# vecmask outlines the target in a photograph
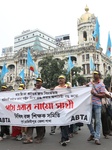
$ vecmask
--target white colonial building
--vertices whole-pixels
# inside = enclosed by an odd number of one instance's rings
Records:
[[[95,18],[94,14],[89,13],[89,9],[86,5],[85,12],[77,21],[78,39],[78,45],[73,46],[61,47],[56,47],[51,49],[49,48],[43,51],[39,51],[38,47],[38,45],[36,50],[31,50],[32,57],[35,62],[37,66],[37,69],[40,70],[40,68],[38,68],[38,62],[42,60],[44,56],[52,55],[56,58],[64,59],[65,58],[69,56],[67,55],[71,55],[73,62],[74,63],[76,67],[80,67],[84,70],[81,72],[85,77],[90,78],[92,77],[92,73],[90,71],[90,65],[89,60],[92,56],[97,70],[99,70],[104,78],[105,78],[106,74],[111,74],[112,72],[112,59],[107,57],[103,52],[103,50],[100,46],[100,50],[96,50],[95,44],[95,40],[92,36],[93,31],[94,33],[95,22],[96,16]],[[27,46],[34,46],[32,45],[28,45],[21,47],[19,47],[19,44],[22,39],[23,41],[23,36],[27,41],[29,37],[27,39],[28,34],[24,32],[24,34],[15,38],[15,49],[18,51],[12,56],[5,56],[0,58],[0,69],[2,69],[3,63],[5,60],[6,64],[6,65],[9,70],[9,71],[5,76],[4,80],[9,85],[13,85],[15,89],[19,85],[17,85],[20,81],[20,80],[19,74],[24,67],[25,70],[25,78],[27,81],[29,87],[33,87],[33,81],[34,77],[33,73],[28,71],[26,63],[27,63]],[[49,36],[49,42],[51,39],[53,45],[54,44],[53,42],[51,38]],[[30,33],[32,37],[34,33]],[[42,46],[42,42],[40,39],[40,43]],[[21,48],[19,50],[18,47]],[[21,38],[20,39],[20,40],[17,39]]]

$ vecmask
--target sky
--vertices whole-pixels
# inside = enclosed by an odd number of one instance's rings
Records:
[[[111,0],[102,0],[104,1],[98,0],[1,0],[0,3],[0,53],[4,47],[14,46],[14,37],[21,34],[23,31],[27,30],[31,30],[38,29],[53,37],[66,34],[70,34],[71,41],[71,45],[77,45],[78,41],[77,23],[77,19],[81,17],[81,15],[85,13],[85,6],[87,5],[89,8],[89,12],[93,14],[98,18],[100,26],[100,43],[104,53],[106,52],[108,33],[110,30],[110,36],[112,36],[112,15],[111,11],[112,7],[111,4]]]

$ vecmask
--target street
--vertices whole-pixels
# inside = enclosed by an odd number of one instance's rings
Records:
[[[34,142],[35,143],[29,144],[23,144],[22,141],[17,141],[11,138],[7,139],[2,140],[4,141],[0,141],[0,150],[61,150],[65,149],[74,150],[82,150],[86,149],[91,150],[111,150],[112,148],[112,138],[110,135],[109,139],[105,139],[101,133],[101,145],[96,145],[95,146],[94,141],[88,142],[87,139],[90,136],[89,131],[86,125],[83,126],[85,127],[80,128],[82,129],[78,131],[78,134],[74,134],[74,137],[72,138],[70,138],[70,143],[68,143],[66,147],[64,147],[59,144],[60,138],[60,131],[57,126],[55,135],[49,135],[50,131],[50,127],[46,127],[46,133],[45,138],[44,138],[42,143],[38,144]],[[34,136],[36,135],[35,130],[34,128]]]

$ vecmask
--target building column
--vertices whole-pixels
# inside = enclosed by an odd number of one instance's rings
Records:
[[[85,64],[85,74],[87,74],[87,64]]]

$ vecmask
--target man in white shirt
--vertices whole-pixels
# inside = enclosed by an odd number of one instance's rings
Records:
[[[62,146],[66,146],[69,141],[70,143],[69,137],[68,133],[69,135],[69,126],[62,126],[60,127],[61,131],[61,139],[60,143]],[[56,89],[69,88],[72,86],[68,84],[70,84],[71,83],[66,84],[66,77],[64,75],[60,75],[58,78],[58,83],[60,84],[53,89]],[[51,129],[51,134],[50,132],[51,136],[53,134],[55,134],[55,132],[56,126],[52,126]]]
[[[45,127],[43,126],[39,127],[41,126],[37,126],[36,129],[37,136],[35,137],[36,141],[37,144],[38,142],[38,144],[42,142],[42,140],[45,135]],[[26,144],[33,143],[32,136],[33,138],[33,131],[34,127],[28,127],[27,129],[26,140],[22,142],[24,143],[22,144]],[[43,81],[42,78],[38,78],[37,77],[35,86],[34,90],[42,89],[46,89],[43,87],[42,86]]]

